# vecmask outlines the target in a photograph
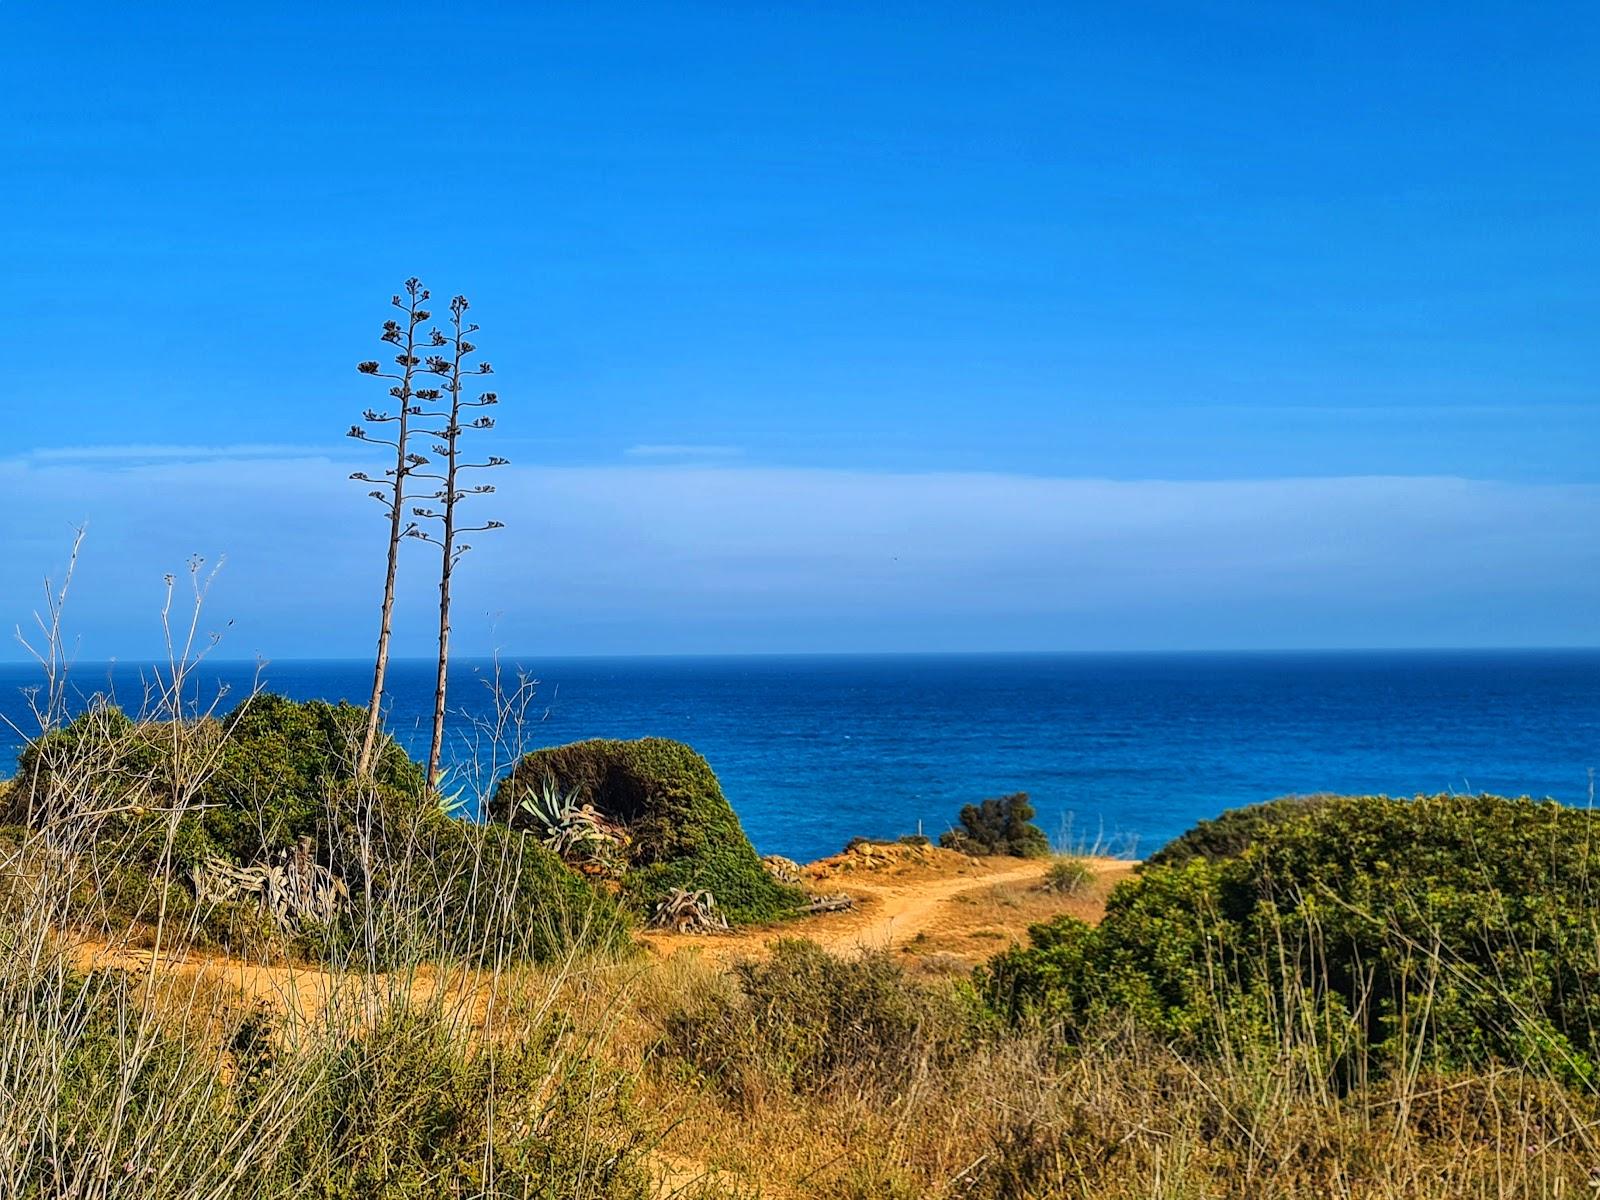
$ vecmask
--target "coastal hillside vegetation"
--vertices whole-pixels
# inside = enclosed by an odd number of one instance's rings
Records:
[[[1289,796],[1224,812],[1214,819],[1205,819],[1157,850],[1145,862],[1146,867],[1175,865],[1197,857],[1213,860],[1237,855],[1257,840],[1262,833],[1280,824],[1297,819],[1309,809],[1325,801],[1328,796]]]
[[[1129,1022],[1162,1041],[1204,1055],[1229,1055],[1256,1041],[1291,1050],[1341,1090],[1379,1073],[1526,1065],[1587,1091],[1600,1071],[1600,920],[1594,813],[1549,802],[1445,795],[1404,800],[1383,797],[1323,797],[1245,810],[1180,838],[1176,852],[1158,856],[1112,895],[1097,926],[1064,917],[1033,929],[1030,947],[1001,954],[982,974],[985,995],[1012,1019],[1036,1017],[1075,1041],[1110,1019]]]
[[[27,847],[36,866],[73,881],[71,918],[79,922],[145,931],[157,922],[187,926],[194,941],[227,949],[324,957],[366,930],[369,951],[390,960],[449,948],[543,960],[581,941],[624,945],[628,920],[616,904],[534,840],[450,817],[427,787],[423,770],[387,735],[380,740],[367,778],[352,770],[366,716],[360,708],[256,694],[221,716],[138,719],[100,702],[66,725],[27,744],[3,801],[8,844]],[[507,921],[492,920],[480,909],[488,903],[504,908]],[[282,903],[274,914],[265,892],[275,886]]]
[[[709,889],[744,921],[792,913],[803,893],[765,872],[707,762],[681,742],[586,742],[528,754],[483,802],[483,824],[453,816],[419,766],[385,738],[368,777],[355,771],[365,712],[262,695],[217,716],[134,718],[102,705],[31,743],[0,798],[0,1197],[649,1197],[1086,1197],[1570,1197],[1589,1193],[1600,1154],[1596,1029],[1600,1024],[1600,914],[1591,869],[1595,819],[1589,811],[1498,797],[1321,797],[1244,810],[1198,827],[1105,896],[1087,859],[1068,872],[1038,865],[1038,891],[1093,918],[1056,917],[970,971],[892,948],[832,952],[808,940],[803,919],[726,967],[700,953],[640,954],[638,920],[667,888]],[[523,803],[584,814],[625,855],[612,876],[567,843],[548,848]],[[972,806],[991,854],[1032,854],[1031,806]],[[264,903],[273,885],[328,883],[323,913]],[[260,882],[218,899],[217,880]]]
[[[243,863],[307,835],[326,842],[342,800],[354,797],[351,746],[358,744],[365,713],[352,705],[294,701],[267,693],[251,696],[224,715],[176,719],[135,719],[113,704],[95,703],[69,724],[33,740],[22,751],[7,819],[14,823],[74,817],[73,807],[84,784],[94,792],[101,834],[121,832],[183,807],[175,822],[174,855],[180,865],[192,866],[218,854]],[[378,813],[385,816],[418,804],[424,790],[423,771],[386,735],[375,755],[375,770],[363,788],[381,797]]]

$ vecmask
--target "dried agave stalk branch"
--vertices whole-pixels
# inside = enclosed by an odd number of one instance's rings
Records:
[[[666,929],[682,934],[710,934],[731,932],[727,918],[718,910],[715,898],[710,891],[675,888],[655,904],[649,922],[652,927]]]
[[[237,902],[253,897],[261,913],[270,919],[279,930],[287,933],[299,925],[313,922],[327,924],[348,907],[350,893],[343,879],[316,862],[310,838],[301,838],[294,851],[280,851],[277,862],[240,868],[220,858],[212,858],[191,871],[191,880],[198,900],[213,902]]]

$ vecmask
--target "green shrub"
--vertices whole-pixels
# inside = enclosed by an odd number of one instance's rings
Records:
[[[1092,887],[1096,878],[1095,870],[1084,859],[1073,856],[1063,856],[1055,859],[1047,870],[1042,885],[1045,890],[1063,895],[1072,896],[1080,895]]]
[[[214,721],[187,722],[177,728],[178,741],[162,740],[163,723],[137,723],[116,706],[97,702],[67,726],[44,734],[28,743],[21,751],[3,819],[10,824],[40,825],[87,805],[101,813],[150,806],[155,801],[169,801],[173,790],[171,760],[175,753],[198,756],[214,753],[221,727]]]
[[[348,796],[366,716],[365,709],[342,702],[334,706],[319,700],[296,702],[275,694],[260,694],[244,701],[223,720],[226,736],[215,772],[205,783],[204,798],[217,804],[216,815],[207,820],[207,833],[234,861],[245,861],[267,849],[293,844],[300,836],[310,836],[326,845],[330,802]],[[375,790],[391,816],[431,807],[425,772],[389,735],[383,735],[374,762],[371,782],[361,791]]]
[[[987,799],[976,805],[965,805],[960,812],[961,829],[947,830],[939,839],[940,846],[973,855],[1009,855],[1019,857],[1042,857],[1050,852],[1049,840],[1042,830],[1031,823],[1036,813],[1026,793],[1016,793],[1004,797]]]
[[[102,838],[159,826],[165,839],[166,811],[178,805],[186,810],[172,844],[176,861],[187,867],[215,854],[242,865],[307,836],[327,846],[331,803],[348,794],[353,776],[352,747],[359,745],[365,711],[347,703],[297,702],[270,693],[249,698],[220,720],[136,721],[114,706],[96,705],[65,727],[34,740],[21,753],[6,820],[38,824],[88,800],[102,813]],[[424,773],[391,738],[384,737],[372,780],[388,811],[414,809],[427,802]]]
[[[1012,1017],[1041,1016],[1061,1023],[1070,1035],[1106,1018],[1127,1019],[1162,1038],[1203,1049],[1316,1033],[1319,1052],[1342,1071],[1363,1054],[1380,1068],[1422,1045],[1428,1061],[1441,1068],[1500,1060],[1533,1063],[1576,1083],[1595,1079],[1600,1047],[1600,909],[1594,875],[1595,817],[1589,812],[1526,799],[1439,796],[1408,801],[1377,797],[1331,797],[1259,823],[1251,843],[1232,858],[1190,857],[1174,865],[1156,865],[1115,889],[1099,927],[1062,919],[1031,930],[1032,946],[1003,953],[979,974],[989,1002]]]
[[[332,1050],[322,1074],[326,1081],[293,1131],[276,1174],[283,1194],[310,1194],[342,1200],[395,1196],[481,1195],[643,1200],[654,1194],[642,1162],[643,1138],[629,1111],[627,1080],[592,1061],[563,1054],[550,1029],[496,1051],[468,1046],[438,1015],[392,1012],[369,1033]]]
[[[1161,869],[1119,886],[1110,896],[1106,916],[1097,928],[1065,915],[1029,928],[1031,946],[1004,951],[979,972],[987,1000],[1012,1019],[1043,1016],[1077,1033],[1108,1018],[1128,1018],[1165,1040],[1196,1040],[1210,1031],[1209,1023],[1232,980],[1232,944],[1224,938],[1217,918],[1217,870],[1202,859],[1177,868]]]
[[[674,888],[710,890],[731,922],[773,920],[795,910],[802,898],[801,892],[777,882],[763,867],[706,760],[686,744],[666,739],[647,738],[634,741],[590,740],[526,754],[496,790],[489,807],[495,819],[518,827],[526,822],[519,802],[550,780],[564,793],[576,789],[582,800],[628,830],[629,870],[623,884],[629,900],[642,910]]]
[[[1003,1017],[1016,1024],[1030,1017],[1065,1027],[1075,1034],[1090,1017],[1096,1016],[1097,980],[1092,979],[1098,950],[1095,928],[1077,917],[1063,916],[1029,927],[1029,946],[1003,950],[975,973],[984,1000]]]
[[[835,956],[807,939],[781,939],[766,960],[743,960],[734,967],[737,992],[703,997],[697,1006],[666,1015],[667,1046],[736,1096],[749,1101],[773,1084],[801,1093],[858,1092],[869,1086],[897,1090],[922,1067],[947,1064],[971,1048],[984,1034],[983,1024],[969,991],[915,983],[887,951],[868,950],[853,958]]]
[[[1213,819],[1203,820],[1149,857],[1144,863],[1145,867],[1177,865],[1193,857],[1216,859],[1236,856],[1258,840],[1262,834],[1298,817],[1307,810],[1331,798],[1325,795],[1285,797],[1259,804],[1228,810]]]
[[[416,829],[406,855],[386,855],[374,868],[370,903],[363,888],[354,894],[354,924],[372,931],[379,960],[400,962],[443,956],[488,964],[516,961],[548,962],[580,949],[618,953],[632,947],[630,922],[614,898],[600,891],[530,836],[501,825],[475,823],[440,817]]]

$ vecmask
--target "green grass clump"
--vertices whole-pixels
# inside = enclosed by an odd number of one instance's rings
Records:
[[[1064,917],[1032,929],[1032,946],[1001,954],[979,974],[984,993],[1003,1013],[1051,1019],[1072,1035],[1113,1017],[1127,1019],[1164,1040],[1205,1052],[1236,1053],[1243,1043],[1305,1040],[1329,1071],[1386,1070],[1413,1057],[1440,1069],[1510,1060],[1533,1065],[1574,1083],[1600,1079],[1600,891],[1595,874],[1596,818],[1591,812],[1523,798],[1436,796],[1405,800],[1376,797],[1328,797],[1255,823],[1248,845],[1230,858],[1191,857],[1152,866],[1114,891],[1098,928]]]
[[[706,760],[686,744],[659,737],[630,741],[594,739],[525,754],[493,795],[489,808],[495,819],[518,827],[527,820],[520,810],[520,800],[551,780],[562,793],[576,789],[581,799],[627,829],[629,866],[624,882],[625,895],[642,911],[674,888],[709,890],[728,919],[744,923],[777,919],[795,910],[803,894],[774,880],[763,866]]]
[[[319,1050],[326,1062],[325,1081],[293,1129],[276,1174],[285,1194],[313,1194],[341,1200],[394,1196],[461,1195],[588,1197],[602,1200],[644,1200],[653,1194],[639,1154],[644,1140],[628,1112],[629,1081],[594,1061],[566,1061],[556,1047],[556,1032],[547,1028],[500,1048],[465,1043],[436,1013],[392,1012],[370,1032]],[[272,1085],[269,1058],[263,1087]]]
[[[1044,890],[1067,896],[1081,895],[1093,885],[1096,877],[1094,869],[1082,858],[1074,856],[1060,856],[1053,861],[1047,870],[1042,883]]]
[[[653,1195],[645,1159],[646,1136],[631,1105],[632,1081],[596,1058],[593,1045],[556,1018],[537,1020],[510,1037],[488,1038],[464,1028],[437,1005],[393,1000],[380,1003],[374,1020],[307,1028],[263,1008],[242,1013],[207,1006],[191,992],[174,1009],[148,1006],[135,983],[111,972],[80,974],[55,963],[35,972],[0,972],[0,997],[7,1013],[0,1081],[8,1102],[0,1118],[0,1146],[6,1150],[8,1196],[252,1197],[313,1196],[342,1200],[434,1196],[531,1197],[642,1200]]]
[[[374,874],[373,921],[362,921],[368,905],[361,895],[354,896],[351,925],[363,924],[375,930],[372,939],[382,960],[404,962],[415,958],[461,960],[482,964],[556,961],[577,947],[619,955],[632,948],[631,922],[615,898],[599,890],[527,834],[502,826],[442,818],[427,822],[412,833],[408,855],[381,863]]]
[[[965,805],[960,812],[961,828],[948,830],[938,840],[942,847],[977,856],[1004,855],[1027,858],[1044,856],[1050,853],[1049,839],[1043,831],[1032,823],[1035,811],[1026,793],[1016,793],[1003,797],[987,799],[976,805]]]

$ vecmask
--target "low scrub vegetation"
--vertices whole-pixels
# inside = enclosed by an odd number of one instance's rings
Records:
[[[29,872],[51,874],[68,883],[66,920],[83,928],[183,928],[192,943],[246,953],[283,952],[333,961],[356,942],[385,962],[444,952],[546,960],[576,943],[619,946],[628,942],[627,922],[615,900],[570,871],[535,839],[451,818],[430,793],[421,769],[387,736],[376,750],[373,775],[358,780],[352,765],[365,714],[352,707],[258,694],[221,717],[136,720],[103,703],[25,747],[4,798],[7,827],[0,835]],[[231,895],[203,884],[220,876],[247,881]],[[297,887],[328,892],[320,905],[295,895]],[[276,910],[266,901],[269,886],[284,898]]]
[[[240,1016],[202,998],[167,998],[154,1009],[131,982],[114,975],[80,976],[57,964],[26,974],[7,972],[0,985],[8,1006],[7,1054],[0,1075],[8,1101],[0,1115],[0,1193],[8,1196],[271,1197],[300,1194],[345,1198],[417,1196],[446,1188],[445,1194],[613,1198],[649,1196],[640,1131],[630,1117],[628,1081],[600,1063],[590,1047],[553,1023],[537,1024],[498,1044],[458,1027],[441,1005],[385,1004],[367,1026],[328,1020],[311,1029],[258,1013]]]
[[[104,706],[30,745],[5,797],[12,823],[0,839],[0,1197],[394,1197],[438,1195],[640,1198],[654,1195],[647,1126],[632,1108],[635,1075],[612,1060],[574,982],[631,946],[628,924],[616,904],[521,832],[455,821],[442,813],[399,748],[385,745],[378,779],[359,780],[342,764],[346,710],[260,698],[219,719],[134,721]],[[195,889],[192,871],[208,863],[274,864],[306,842],[343,888],[334,919],[280,928],[256,897],[216,904]],[[285,952],[316,955],[316,970],[285,963]]]
[[[665,1016],[665,1028],[670,1048],[732,1096],[748,1101],[776,1090],[810,1094],[856,1093],[868,1085],[879,1090],[900,1087],[920,1072],[942,1069],[977,1042],[983,1023],[975,992],[927,986],[912,980],[887,951],[867,951],[854,958],[839,957],[804,939],[778,940],[768,958],[741,960],[724,986],[708,990]]]
[[[1098,927],[1065,917],[1032,930],[1032,946],[1002,955],[982,974],[985,993],[1000,1011],[1055,1022],[1072,1041],[1113,1017],[1171,1044],[1226,1057],[1254,1044],[1294,1053],[1340,1088],[1379,1073],[1521,1064],[1585,1089],[1596,1081],[1600,1003],[1600,913],[1594,872],[1595,816],[1556,804],[1488,797],[1437,796],[1406,801],[1379,797],[1330,797],[1291,809],[1276,808],[1229,857],[1190,856],[1150,866],[1114,892]]]
[[[1061,895],[1076,896],[1085,893],[1094,883],[1096,874],[1092,866],[1082,857],[1063,855],[1055,858],[1048,867],[1041,886],[1047,891]]]
[[[1227,1055],[1185,1049],[1108,1012],[1064,1046],[1048,1022],[1006,1022],[976,1003],[964,982],[910,980],[883,951],[842,957],[796,942],[777,946],[770,962],[744,963],[731,976],[696,967],[665,969],[644,1009],[662,1033],[641,1084],[650,1098],[678,1113],[673,1144],[718,1167],[731,1186],[770,1187],[773,1194],[850,1198],[964,1196],[998,1200],[1087,1196],[1140,1200],[1153,1196],[1250,1198],[1405,1197],[1420,1200],[1577,1195],[1590,1184],[1597,1109],[1592,1097],[1530,1066],[1416,1070],[1336,1085],[1289,1046],[1258,1041]]]

